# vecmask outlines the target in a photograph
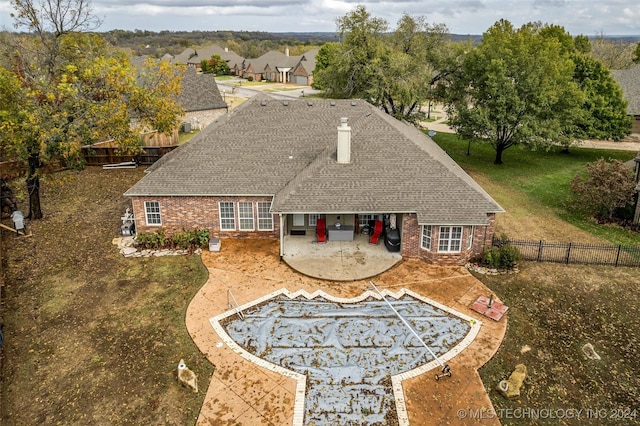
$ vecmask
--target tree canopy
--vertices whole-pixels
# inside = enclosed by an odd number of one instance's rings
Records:
[[[510,147],[521,144],[532,146],[547,146],[554,143],[570,144],[574,139],[576,118],[581,114],[580,109],[584,96],[573,79],[574,64],[558,39],[541,35],[539,24],[528,24],[516,29],[507,20],[500,20],[484,33],[482,41],[479,45],[464,56],[460,69],[447,79],[446,99],[452,127],[465,138],[489,141],[496,151],[495,164],[502,164],[502,153]]]
[[[316,67],[314,73],[314,87],[324,90],[326,96],[340,98],[361,98],[381,108],[394,117],[410,122],[417,123],[424,115],[421,108],[432,94],[431,90],[431,81],[436,73],[435,68],[428,62],[434,51],[442,48],[446,39],[446,28],[441,25],[429,25],[423,17],[413,17],[406,14],[400,19],[394,32],[388,34],[389,24],[383,19],[372,17],[364,6],[358,6],[353,11],[337,20],[338,33],[342,42],[329,43],[322,46],[316,58]]]
[[[61,0],[51,2],[34,12],[36,5],[31,1],[14,1],[16,22],[33,30],[35,34],[11,34],[3,45],[1,78],[8,83],[6,91],[13,96],[3,98],[0,127],[7,151],[27,164],[27,191],[29,195],[29,217],[37,219],[42,217],[39,192],[41,167],[56,158],[68,166],[82,166],[81,146],[112,139],[125,151],[136,152],[141,141],[140,132],[144,130],[155,130],[166,133],[176,128],[182,111],[177,99],[180,88],[180,77],[169,64],[148,62],[138,66],[133,65],[128,55],[111,47],[97,34],[77,32],[96,22],[91,18],[89,3],[83,0]],[[77,8],[72,20],[66,12],[72,8]]]

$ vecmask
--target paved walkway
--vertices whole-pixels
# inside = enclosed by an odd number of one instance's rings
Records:
[[[186,315],[187,328],[195,343],[216,368],[209,384],[206,378],[200,378],[202,388],[209,386],[197,423],[203,425],[237,424],[242,425],[292,425],[296,392],[295,381],[252,363],[226,345],[210,324],[209,319],[228,310],[228,290],[231,290],[240,306],[284,287],[290,291],[304,290],[311,292],[320,289],[336,297],[355,297],[369,287],[368,281],[338,282],[320,280],[301,275],[280,260],[277,241],[259,242],[263,245],[257,249],[253,241],[223,240],[219,253],[203,252],[202,258],[209,271],[209,279],[190,303]],[[469,347],[447,363],[452,367],[453,377],[434,381],[434,371],[406,380],[402,384],[409,421],[414,425],[478,424],[478,419],[458,419],[457,410],[468,410],[492,409],[492,404],[476,370],[483,365],[495,354],[506,332],[507,317],[498,322],[485,318],[469,309],[478,296],[491,294],[490,290],[461,267],[442,267],[415,260],[404,260],[388,271],[373,278],[378,288],[395,291],[406,288],[459,311],[482,322],[480,331]],[[483,419],[482,424],[499,425],[498,419]]]

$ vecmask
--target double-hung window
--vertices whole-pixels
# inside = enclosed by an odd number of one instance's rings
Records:
[[[149,201],[144,203],[145,217],[147,225],[154,225],[158,226],[162,225],[159,202],[157,201]]]
[[[253,202],[238,202],[238,211],[239,225],[239,229],[245,231],[250,231],[254,230],[254,221]]]
[[[273,222],[273,215],[269,213],[270,207],[270,202],[257,202],[258,227],[258,230],[263,231],[270,231],[274,229]]]
[[[426,250],[431,250],[431,244],[432,226],[430,225],[422,225],[421,248],[425,249]]]
[[[439,232],[438,249],[439,252],[460,252],[461,248],[462,234],[462,227],[458,226],[440,226]]]
[[[220,230],[236,230],[234,211],[234,202],[219,202],[220,226]]]

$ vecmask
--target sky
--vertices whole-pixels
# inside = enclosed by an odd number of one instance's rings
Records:
[[[146,1],[124,0],[92,0],[91,5],[95,14],[104,21],[98,31],[107,31],[115,29],[161,31],[217,31],[221,30],[279,32],[336,32],[336,18],[344,16],[358,5],[364,5],[372,16],[387,20],[390,30],[395,29],[397,22],[404,13],[414,16],[424,16],[429,23],[444,23],[452,34],[480,35],[500,19],[508,20],[517,27],[529,22],[536,21],[563,26],[572,35],[640,35],[640,0],[515,0],[511,1],[489,0],[454,0],[436,1],[406,0],[400,1],[384,0],[362,1],[320,0],[150,0]],[[12,8],[9,0],[0,0],[0,29],[13,30]],[[32,0],[37,4],[42,0]]]

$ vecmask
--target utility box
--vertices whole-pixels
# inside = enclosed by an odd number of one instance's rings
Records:
[[[210,238],[209,243],[209,251],[212,252],[219,252],[221,247],[220,239],[218,238]]]
[[[187,122],[183,122],[182,126],[183,128],[183,132],[186,133],[190,133],[191,131],[191,123]]]

